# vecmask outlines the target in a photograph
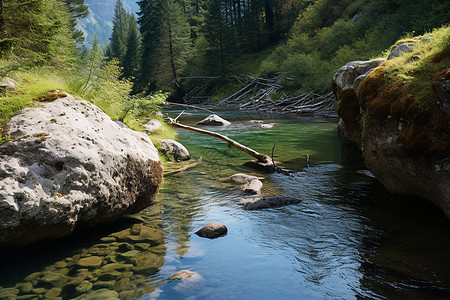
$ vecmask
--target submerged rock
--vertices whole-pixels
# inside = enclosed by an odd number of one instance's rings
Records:
[[[204,226],[199,230],[194,233],[201,237],[213,239],[224,235],[228,232],[227,227],[223,224],[216,222],[210,222]]]
[[[216,126],[227,126],[231,124],[230,122],[220,117],[215,114],[214,114],[212,115],[211,115],[199,122],[194,125]]]
[[[272,196],[258,197],[247,199],[246,199],[240,203],[244,206],[245,211],[246,210],[255,210],[267,208],[271,208],[280,207],[301,202],[301,200],[296,198],[289,197],[280,195],[281,196]]]
[[[181,160],[189,160],[190,156],[188,150],[180,143],[176,141],[169,139],[157,139],[157,141],[161,144],[161,148],[163,152],[173,155],[174,159],[178,161]]]
[[[150,205],[155,197],[162,179],[162,168],[157,151],[146,134],[133,131],[114,122],[100,109],[86,101],[77,101],[70,95],[37,107],[24,109],[9,121],[4,131],[16,139],[0,145],[0,249],[22,246],[46,239],[67,236],[75,230],[116,221],[121,215],[136,213]]]

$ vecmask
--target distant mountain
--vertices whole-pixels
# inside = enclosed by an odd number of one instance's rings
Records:
[[[111,35],[112,31],[114,11],[116,0],[85,0],[85,4],[88,5],[90,13],[89,13],[88,17],[79,21],[78,28],[83,31],[85,38],[85,43],[87,47],[90,47],[95,36],[96,35],[102,47],[109,43],[109,39]],[[139,9],[139,7],[135,0],[122,0],[123,5],[126,10],[131,13],[136,13]]]

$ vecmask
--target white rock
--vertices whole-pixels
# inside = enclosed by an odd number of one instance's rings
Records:
[[[151,119],[150,121],[146,123],[143,127],[145,131],[149,133],[153,133],[156,130],[161,128],[162,127],[161,123],[157,120],[155,119]]]
[[[0,145],[0,248],[26,245],[47,238],[54,238],[68,235],[76,228],[82,228],[114,221],[123,214],[136,213],[151,204],[157,192],[162,179],[162,168],[157,151],[146,134],[133,131],[114,122],[100,109],[86,101],[77,101],[70,95],[37,107],[25,109],[11,119],[5,128],[6,133],[11,135],[17,139]]]
[[[8,77],[4,77],[0,82],[0,89],[4,88],[9,89],[15,89],[15,83],[12,79]]]
[[[227,126],[231,124],[230,122],[214,114],[212,115],[211,115],[199,122],[194,125],[218,126]]]
[[[258,177],[241,173],[238,173],[231,176],[230,175],[230,179],[236,182],[241,183],[246,183],[252,180],[258,179]]]
[[[259,194],[263,185],[261,181],[258,179],[253,179],[244,184],[241,188],[244,192],[252,194]]]
[[[163,151],[172,154],[175,160],[186,160],[190,159],[190,156],[188,150],[180,143],[176,141],[169,139],[157,139],[157,140],[161,145],[162,152]]]

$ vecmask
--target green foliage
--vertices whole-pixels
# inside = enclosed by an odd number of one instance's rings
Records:
[[[72,39],[73,35],[73,27],[71,21],[71,14],[61,1],[57,0],[42,0],[26,1],[13,0],[3,3],[3,27],[0,33],[0,42],[2,50],[2,57],[9,55],[15,55],[30,60],[35,63],[44,64],[52,63],[55,64],[66,64],[71,63],[72,58],[75,53],[75,46]]]
[[[331,88],[330,79],[339,68],[346,63],[353,60],[365,60],[377,56],[407,32],[413,32],[417,35],[445,24],[449,19],[450,3],[436,0],[429,1],[413,0],[409,2],[380,0],[375,1],[351,0],[337,1],[323,0],[305,2],[296,21],[290,32],[288,41],[276,49],[274,54],[261,64],[261,74],[267,74],[281,72],[295,80],[288,87],[291,92],[312,90],[319,92],[328,92]]]
[[[445,71],[450,69],[450,26],[445,26],[426,34],[422,37],[416,38],[418,41],[414,45],[412,52],[406,53],[395,59],[391,63],[386,66],[385,80],[387,85],[392,86],[400,82],[405,93],[411,93],[415,95],[415,99],[420,106],[427,106],[435,102],[434,93],[432,89],[434,81],[438,73]],[[420,56],[420,60],[412,59],[415,55]],[[425,38],[423,41],[419,38]]]

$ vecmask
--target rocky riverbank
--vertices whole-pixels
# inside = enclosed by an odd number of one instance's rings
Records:
[[[342,67],[333,77],[333,90],[339,102],[338,111],[340,118],[339,127],[340,133],[360,146],[367,167],[389,191],[408,196],[416,196],[430,201],[439,207],[450,219],[450,163],[449,159],[450,147],[450,127],[448,106],[450,102],[450,78],[448,70],[448,50],[428,55],[433,46],[438,47],[437,43],[427,38],[394,46],[387,60],[383,59],[363,62],[359,61],[351,62]],[[424,76],[426,70],[416,68],[421,65],[430,65],[437,70],[419,83],[430,82],[423,89],[429,89],[431,96],[417,89],[418,83],[414,83],[416,76]],[[404,74],[404,81],[391,81],[391,74],[402,69],[400,64],[408,64],[405,69],[410,68],[409,74]],[[431,99],[424,102],[422,94]]]

